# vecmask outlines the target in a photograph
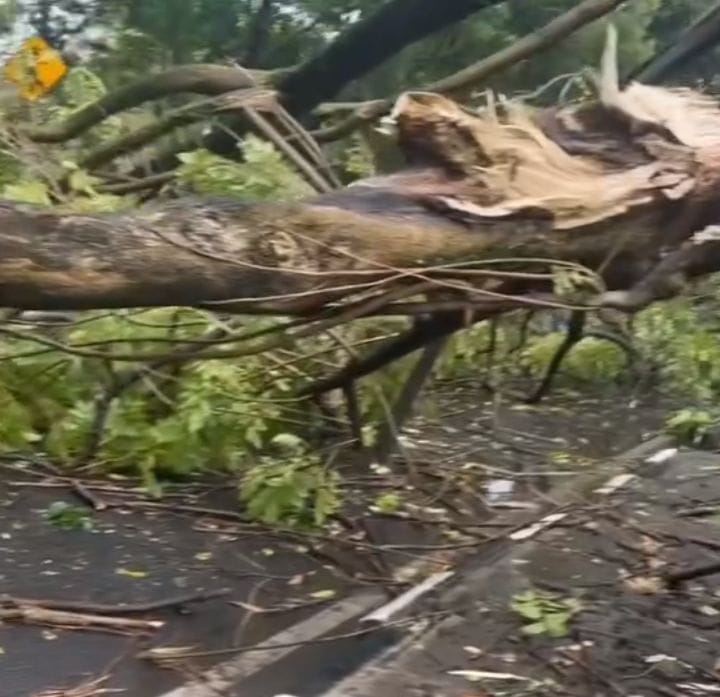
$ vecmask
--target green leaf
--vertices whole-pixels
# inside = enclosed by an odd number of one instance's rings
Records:
[[[87,171],[80,169],[76,169],[69,175],[68,182],[70,187],[73,191],[92,195],[96,192],[94,188],[100,181],[96,178],[91,176]]]
[[[51,205],[49,190],[46,184],[36,179],[31,179],[14,184],[9,184],[4,187],[3,192],[3,197],[7,199],[24,203],[38,204],[47,205]]]
[[[332,589],[323,589],[325,590],[320,590],[310,593],[309,596],[311,598],[321,600],[326,600],[334,598],[337,595],[337,591]]]
[[[281,433],[274,436],[271,440],[271,444],[277,446],[285,448],[289,450],[296,450],[301,448],[305,445],[303,440],[299,437],[290,433]]]
[[[560,638],[566,636],[568,633],[568,622],[570,618],[570,613],[561,613],[559,612],[546,615],[543,620],[546,631],[551,636],[555,638]]]
[[[53,503],[46,511],[45,515],[48,521],[55,526],[67,530],[90,530],[93,526],[93,522],[87,510],[83,508],[72,506],[64,502],[59,501]]]
[[[375,505],[380,512],[385,513],[395,513],[402,507],[402,499],[397,493],[391,492],[378,496],[375,502]]]

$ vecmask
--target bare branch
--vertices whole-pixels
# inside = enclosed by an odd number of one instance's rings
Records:
[[[489,77],[553,47],[573,33],[590,23],[608,14],[626,1],[624,0],[585,0],[575,7],[554,19],[536,31],[523,37],[510,46],[470,66],[427,87],[428,91],[456,95],[476,86]]]
[[[198,64],[178,66],[162,73],[150,76],[111,93],[77,110],[64,122],[55,126],[34,128],[22,127],[22,134],[35,142],[54,143],[63,142],[78,136],[88,129],[115,114],[172,94],[191,93],[212,96],[256,86],[271,87],[274,81],[285,72],[249,71],[236,67]]]

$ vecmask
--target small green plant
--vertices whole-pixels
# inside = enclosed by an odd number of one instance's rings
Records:
[[[513,596],[511,603],[511,609],[519,615],[526,622],[522,630],[525,635],[545,635],[556,638],[566,637],[569,632],[569,624],[571,620],[582,608],[580,603],[577,599],[571,598],[563,599],[551,594],[544,593],[532,590]]]
[[[493,331],[489,322],[481,322],[453,335],[448,342],[447,348],[440,357],[437,370],[438,377],[442,379],[449,379],[461,377],[475,373],[480,369],[490,360],[489,349],[494,341],[497,362],[502,362],[504,354],[511,342],[508,338],[506,330],[502,327],[497,327],[494,338],[492,334]]]
[[[341,484],[339,474],[323,465],[318,457],[311,452],[303,440],[292,434],[284,433],[274,437],[271,442],[277,452],[274,456],[262,456],[257,463],[246,471],[240,484],[240,496],[251,518],[267,524],[302,528],[322,526],[341,506]]]
[[[668,433],[674,437],[682,444],[695,446],[700,445],[706,436],[710,427],[718,423],[718,415],[706,410],[698,409],[683,409],[673,414],[666,422],[666,429]]]
[[[388,492],[378,496],[375,501],[374,506],[380,513],[390,514],[399,511],[402,506],[402,499],[396,492]]]
[[[86,509],[68,504],[61,501],[56,501],[45,512],[46,519],[54,526],[66,530],[91,530],[93,527],[93,522],[91,517]]]

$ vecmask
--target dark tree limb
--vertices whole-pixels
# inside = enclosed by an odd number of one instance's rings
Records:
[[[379,370],[421,348],[435,340],[452,334],[464,325],[463,313],[439,313],[429,318],[416,321],[410,329],[384,343],[366,356],[351,361],[336,373],[314,382],[302,388],[299,392],[299,396],[319,394],[336,389],[344,389],[357,380]]]
[[[529,404],[537,404],[543,399],[551,387],[555,377],[564,359],[574,346],[582,340],[587,317],[587,313],[583,311],[575,311],[571,313],[568,326],[563,342],[559,345],[550,362],[543,378],[537,388],[525,401]]]
[[[373,14],[353,25],[324,50],[280,81],[279,88],[285,98],[286,107],[293,113],[302,114],[336,95],[350,83],[366,74],[386,61],[404,48],[465,19],[479,11],[502,3],[506,0],[454,0],[445,4],[434,0],[389,0],[380,6]]]
[[[720,43],[720,1],[709,9],[671,44],[665,47],[632,73],[628,78],[649,84],[663,82],[679,70],[708,50]]]
[[[678,249],[670,253],[637,283],[627,290],[610,291],[603,294],[598,302],[602,306],[632,313],[640,311],[656,301],[667,300],[678,295],[685,287],[689,279],[717,271],[717,256],[720,252],[720,238],[712,231],[706,238],[688,241]]]
[[[343,387],[349,425],[354,448],[361,449],[363,445],[362,416],[356,383],[352,382]]]
[[[251,21],[249,27],[247,39],[247,45],[240,61],[242,65],[252,68],[258,65],[266,51],[271,34],[275,15],[275,0],[261,0],[260,4]]]
[[[386,416],[378,435],[376,449],[376,458],[379,463],[384,464],[388,462],[398,445],[398,438],[405,423],[412,413],[413,407],[422,391],[427,384],[432,374],[433,369],[448,340],[448,336],[441,336],[427,345],[404,384],[392,408],[391,413]]]
[[[404,48],[462,20],[484,9],[501,4],[507,0],[455,0],[451,3],[441,3],[434,0],[389,0],[374,13],[351,27],[317,56],[274,82],[288,111],[299,117],[311,111],[320,104],[335,97],[348,85],[382,64]],[[242,124],[232,119],[226,119],[226,128],[214,128],[203,139],[203,147],[219,154],[233,153],[236,139],[231,133],[242,133]],[[175,167],[177,161],[169,152],[160,160],[153,163],[153,170]]]

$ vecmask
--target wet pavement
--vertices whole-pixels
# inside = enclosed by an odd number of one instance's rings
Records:
[[[0,496],[0,586],[4,593],[30,598],[101,602],[106,604],[145,602],[202,591],[231,588],[230,596],[188,605],[184,615],[173,609],[144,614],[167,623],[161,631],[144,639],[97,632],[72,631],[7,624],[0,629],[2,697],[24,697],[48,688],[72,685],[115,666],[108,687],[123,688],[128,695],[141,697],[158,695],[183,681],[185,677],[132,658],[144,644],[200,645],[207,649],[226,647],[233,640],[254,643],[308,614],[308,610],[291,611],[259,623],[250,623],[241,636],[235,636],[245,611],[228,605],[228,600],[245,601],[263,584],[261,602],[278,594],[303,600],[318,586],[338,589],[338,582],[299,546],[268,537],[227,535],[198,530],[198,519],[165,513],[147,514],[120,508],[93,516],[93,530],[65,530],[51,525],[44,513],[56,500],[78,503],[67,491],[3,486]],[[288,586],[291,579],[302,576],[307,588]]]
[[[486,402],[463,387],[464,401],[450,389],[438,395],[439,411],[416,418],[404,439],[404,457],[382,472],[366,464],[347,466],[348,507],[340,522],[321,534],[282,533],[246,523],[239,512],[233,485],[223,481],[178,486],[158,502],[141,497],[128,482],[94,481],[84,483],[107,509],[92,512],[74,482],[49,475],[40,467],[4,460],[0,482],[0,593],[39,600],[118,604],[154,602],[181,595],[226,590],[225,596],[131,616],[164,621],[165,627],[143,636],[6,623],[0,625],[0,697],[36,697],[52,689],[72,688],[103,675],[103,687],[134,697],[216,697],[218,690],[207,690],[211,668],[233,671],[242,687],[222,688],[226,697],[272,697],[277,694],[314,697],[407,637],[413,620],[370,632],[357,619],[431,573],[468,557],[470,567],[491,568],[506,550],[503,535],[509,523],[487,519],[506,510],[533,520],[545,498],[538,489],[572,479],[578,468],[594,467],[602,458],[640,440],[662,423],[663,405],[638,406],[633,400],[563,400],[534,409],[509,403],[490,429]],[[192,657],[160,666],[139,656],[144,649],[155,647],[190,647],[202,652],[258,645],[269,641],[291,644],[294,650],[261,650]],[[89,529],[64,529],[48,520],[48,511],[60,501],[87,508],[91,522]],[[403,511],[396,515],[380,514],[372,505],[377,496],[390,490],[403,494]],[[504,483],[497,502],[488,496],[499,476]],[[567,429],[570,415],[577,426]]]

